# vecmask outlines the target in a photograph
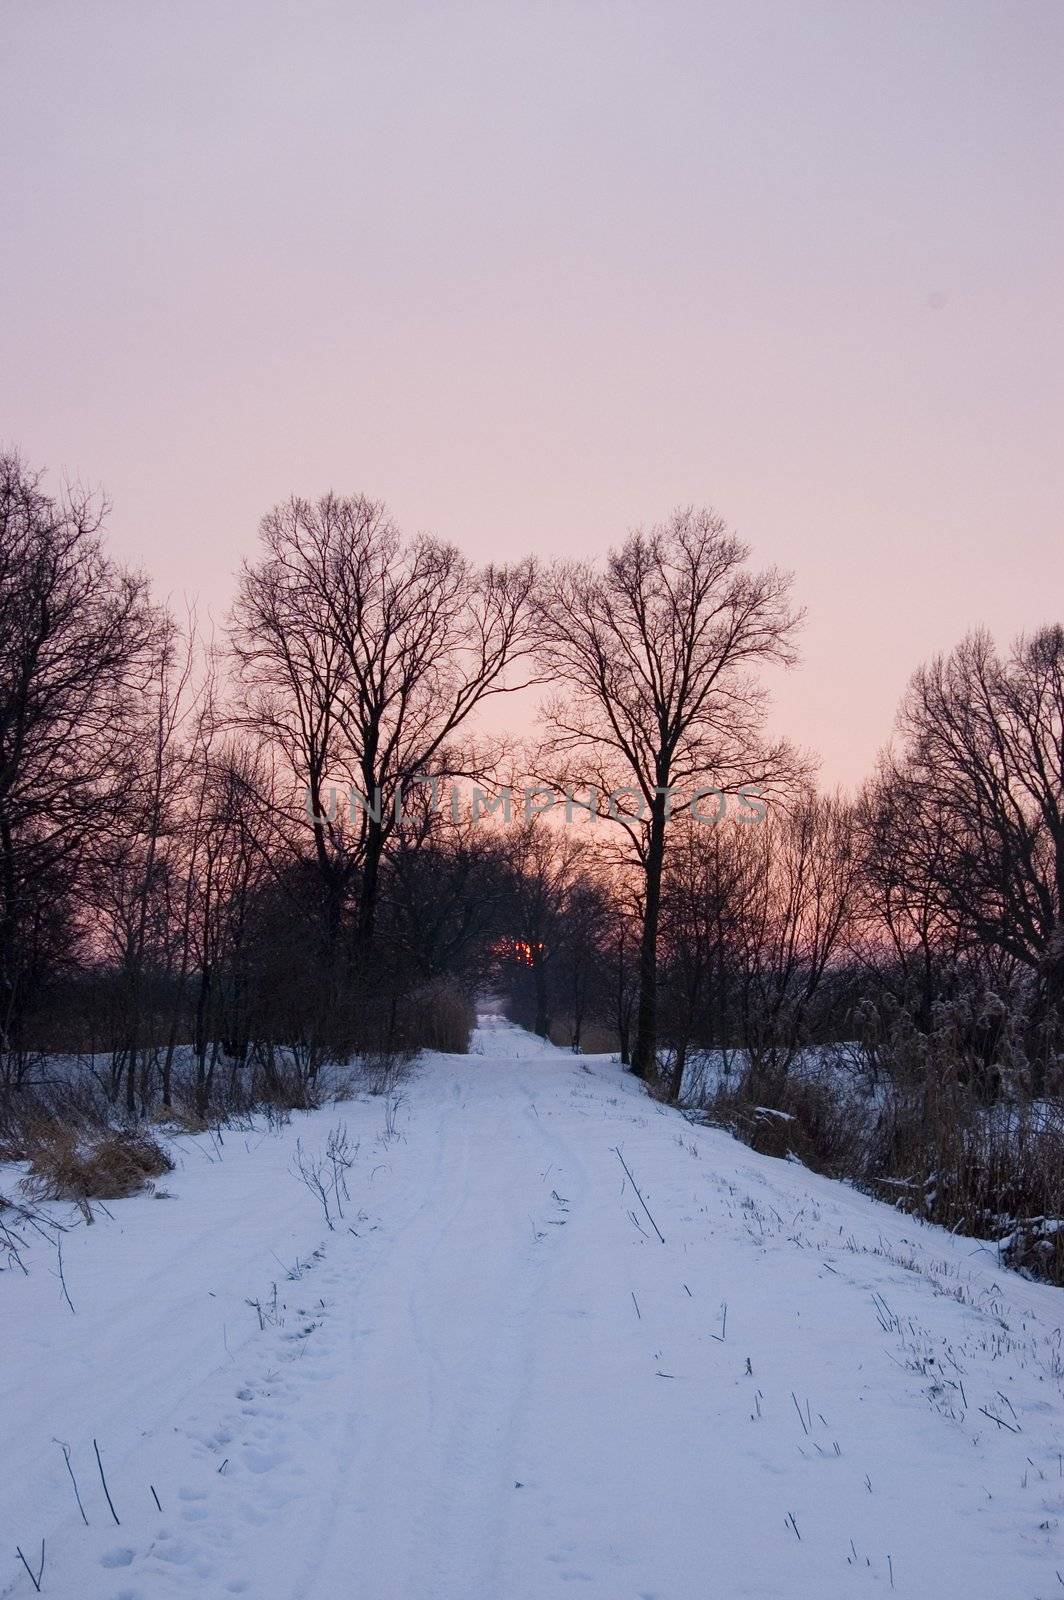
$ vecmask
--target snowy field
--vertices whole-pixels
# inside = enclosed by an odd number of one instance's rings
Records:
[[[186,1595],[257,1600],[814,1600],[895,1594],[918,1600],[1043,1600],[1064,1595],[1063,1294],[1001,1270],[991,1248],[935,1230],[793,1164],[768,1159],[647,1099],[636,1082],[605,1059],[574,1057],[486,1016],[469,1057],[427,1056],[394,1105],[366,1098],[295,1118],[280,1131],[175,1138],[176,1169],[153,1195],[113,1203],[63,1236],[64,1297],[54,1249],[41,1239],[25,1253],[28,1273],[0,1272],[0,1594],[33,1595],[16,1544],[36,1571],[44,1539],[42,1593],[60,1600],[157,1600]],[[334,1229],[293,1169],[297,1141],[314,1157],[340,1121],[358,1149]],[[80,1514],[60,1443],[66,1443],[88,1524]],[[114,1510],[106,1500],[93,1444],[97,1442]]]

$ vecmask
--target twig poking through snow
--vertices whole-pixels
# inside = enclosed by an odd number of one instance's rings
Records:
[[[1009,1423],[997,1416],[985,1407],[980,1406],[978,1409],[982,1414],[992,1420],[1000,1427],[1017,1434],[1021,1431],[1019,1427]]]
[[[64,1297],[72,1314],[76,1314],[66,1283],[63,1266],[62,1251],[62,1235],[58,1233],[56,1240],[58,1271]]]
[[[636,1194],[661,1243],[665,1245],[665,1239],[648,1208],[639,1188],[618,1147],[613,1147]]]
[[[75,1476],[72,1467],[70,1450],[68,1445],[59,1441],[55,1442],[60,1442],[67,1470],[71,1480],[79,1510],[85,1526],[89,1526],[89,1522],[82,1503]]]
[[[41,1579],[43,1575],[45,1556],[45,1543],[42,1538],[40,1565],[37,1576],[35,1576],[20,1547],[16,1546],[16,1552],[27,1572],[37,1592],[41,1592]]]
[[[120,1526],[120,1521],[115,1510],[110,1494],[105,1476],[99,1449],[97,1442],[94,1437],[93,1443],[104,1492],[115,1524]]]

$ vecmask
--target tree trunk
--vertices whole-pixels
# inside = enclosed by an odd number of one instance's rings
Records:
[[[210,963],[205,962],[201,965],[199,990],[194,1025],[194,1049],[196,1066],[195,1089],[195,1107],[197,1116],[202,1120],[206,1117],[208,1101],[208,1084],[206,1060],[208,1046],[207,1027],[208,1023],[207,1014],[211,983]]]
[[[139,985],[134,988],[130,1007],[131,1015],[131,1029],[126,1074],[126,1112],[131,1121],[136,1119],[136,1084],[139,1049]]]
[[[645,872],[645,904],[639,958],[639,990],[635,1046],[632,1062],[633,1073],[653,1087],[657,1079],[657,946],[666,823],[666,797],[660,792],[655,794],[651,812],[651,821]]]
[[[574,984],[572,1014],[572,1036],[571,1040],[574,1051],[578,1051],[581,1049],[584,1006],[583,1001],[584,996],[583,985],[578,981]]]
[[[12,831],[6,818],[0,816],[0,1048],[5,1054],[13,1049],[16,1030],[17,963],[16,910],[16,866]]]
[[[162,1066],[162,1104],[165,1109],[170,1110],[172,1106],[172,1070],[186,986],[187,971],[183,970],[171,1014],[171,1019]]]
[[[631,1064],[630,1034],[631,1006],[630,1000],[626,993],[626,983],[627,969],[625,957],[627,940],[623,928],[618,938],[617,953],[616,1019],[619,1041],[620,1062],[624,1067]]]
[[[669,1098],[672,1103],[678,1103],[682,1091],[688,1045],[686,1035],[677,1045],[669,1083]]]
[[[366,849],[358,911],[357,928],[357,939],[360,955],[364,958],[372,943],[375,929],[381,863],[384,847],[384,827],[371,818],[367,834]]]
[[[534,1030],[537,1035],[545,1039],[549,1038],[550,1028],[549,1000],[545,970],[541,959],[533,959],[533,972],[535,988],[536,1012]]]

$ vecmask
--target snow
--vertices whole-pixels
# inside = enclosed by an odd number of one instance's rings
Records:
[[[1002,1270],[992,1248],[943,1233],[791,1163],[766,1158],[653,1102],[614,1062],[554,1050],[496,1017],[484,1017],[471,1056],[427,1056],[392,1107],[367,1097],[298,1117],[278,1131],[175,1138],[178,1168],[158,1185],[170,1197],[119,1201],[64,1236],[63,1269],[75,1313],[65,1304],[54,1251],[37,1239],[21,1272],[0,1272],[1,1370],[0,1593],[34,1593],[14,1546],[35,1566],[45,1539],[44,1594],[68,1600],[166,1600],[170,1596],[398,1600],[730,1600],[740,1597],[1048,1597],[1061,1593],[1063,1296]],[[359,1147],[335,1230],[292,1169],[297,1140],[313,1155],[340,1121]],[[58,1440],[66,1442],[90,1526],[82,1524]],[[114,1525],[96,1466],[96,1440],[120,1525]]]

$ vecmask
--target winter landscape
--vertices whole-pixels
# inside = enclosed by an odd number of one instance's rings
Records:
[[[651,1100],[608,1057],[574,1057],[493,1016],[481,1018],[470,1054],[429,1056],[391,1101],[363,1096],[274,1126],[175,1138],[163,1195],[118,1201],[63,1236],[64,1295],[53,1248],[34,1237],[21,1273],[3,1281],[5,1324],[28,1330],[2,1377],[6,1421],[3,1531],[35,1564],[45,1539],[45,1593],[111,1600],[206,1594],[484,1597],[766,1595],[1052,1596],[1058,1577],[1062,1510],[1060,1291],[1003,1271],[994,1250],[920,1223],[791,1163],[763,1157]],[[322,1156],[339,1129],[346,1137],[346,1162],[317,1197],[299,1178],[296,1150]],[[9,1561],[10,1593],[33,1592]]]
[[[1064,7],[1047,0],[35,0],[0,4],[0,1378],[0,1600],[1064,1600],[1064,346]]]

